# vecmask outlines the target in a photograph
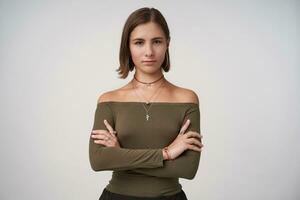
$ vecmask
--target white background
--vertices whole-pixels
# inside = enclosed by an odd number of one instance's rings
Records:
[[[204,147],[197,175],[193,180],[180,179],[189,200],[242,200],[295,200],[300,199],[299,113],[300,109],[299,86],[300,3],[296,0],[219,1],[90,1],[32,1],[20,1],[7,0],[0,2],[0,37],[1,139],[0,199],[7,200],[23,199],[66,200],[98,199],[103,189],[110,179],[111,171],[94,172],[90,167],[88,157],[88,141],[98,97],[101,93],[121,87],[131,80],[132,74],[125,80],[119,79],[115,71],[118,67],[118,59],[122,28],[129,14],[140,7],[154,7],[160,10],[168,22],[171,34],[170,54],[171,58],[171,71],[164,76],[176,85],[194,90],[199,95],[201,114],[201,125]]]

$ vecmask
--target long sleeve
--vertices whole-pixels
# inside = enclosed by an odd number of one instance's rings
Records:
[[[185,152],[180,155],[180,156],[173,160],[165,160],[164,162],[164,166],[159,168],[148,169],[142,168],[135,169],[132,171],[148,175],[159,177],[176,177],[180,178],[193,179],[195,176],[198,169],[200,158],[201,152],[199,152],[191,150],[186,150]],[[199,106],[192,106],[187,112],[184,118],[184,123],[187,119],[191,119],[191,123],[187,131],[191,130],[200,133],[200,113]]]
[[[128,170],[138,168],[155,168],[163,166],[163,157],[161,149],[128,149],[116,147],[107,147],[103,145],[94,143],[94,139],[90,137],[89,144],[89,158],[91,167],[94,171],[111,170],[116,170],[114,171],[123,170]],[[107,130],[105,124],[103,122],[105,118],[114,129],[114,120],[113,116],[112,111],[107,103],[103,102],[98,104],[95,112],[93,130],[97,130],[101,129],[103,130]]]

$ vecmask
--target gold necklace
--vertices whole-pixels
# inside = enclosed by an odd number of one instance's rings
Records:
[[[155,92],[151,95],[150,99],[145,102],[147,106],[149,103],[150,105],[148,109],[145,107],[144,103],[142,103],[142,105],[146,112],[146,115],[145,116],[147,121],[148,121],[150,117],[149,112],[150,109],[153,104],[151,104],[150,103],[150,102],[153,96],[157,93],[158,96],[158,93],[156,92],[160,91],[161,86],[162,86],[165,81],[163,81]],[[134,84],[133,86],[133,82],[131,82],[132,86],[132,88],[137,96],[139,96],[137,97],[141,100],[140,96],[139,95],[135,89]]]

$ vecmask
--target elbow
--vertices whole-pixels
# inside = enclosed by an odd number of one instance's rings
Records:
[[[109,170],[107,166],[105,165],[103,161],[99,160],[101,161],[97,160],[97,162],[95,159],[91,159],[90,161],[90,165],[93,171],[97,172],[100,171]]]
[[[90,159],[90,165],[93,171],[97,172],[102,170],[102,168],[100,167],[98,167],[102,165],[98,165],[100,164],[96,162],[95,159],[91,158]]]
[[[101,147],[103,147],[104,146],[94,145],[90,139],[89,154],[88,152],[90,165],[92,169],[92,170],[96,172],[101,171],[108,170],[110,166],[107,164],[109,164],[109,160],[108,159],[106,155],[105,157],[105,152],[102,152],[106,149]]]
[[[95,153],[90,153],[89,157],[90,165],[93,171],[97,172],[100,171],[107,170],[107,166],[104,164],[107,163],[105,160],[101,159],[102,157],[98,154],[101,152],[93,152]]]
[[[95,172],[102,171],[97,169],[99,168],[97,168],[93,165],[91,165],[92,170]]]
[[[95,162],[90,160],[90,165],[92,169],[92,170],[96,172],[101,171],[101,168],[98,167],[98,164],[97,166]]]
[[[190,180],[194,179],[195,176],[188,176],[183,178]]]
[[[198,153],[196,157],[193,161],[194,162],[191,162],[188,168],[184,170],[184,173],[182,178],[188,179],[190,180],[194,179],[197,173],[199,165],[200,157],[200,153]]]
[[[184,178],[190,180],[194,179],[196,175],[197,171],[197,169],[193,169],[189,170],[186,174],[184,174],[182,178]]]

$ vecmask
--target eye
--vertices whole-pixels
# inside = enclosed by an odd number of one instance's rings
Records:
[[[159,44],[163,42],[159,40],[155,40],[154,43],[157,44]]]
[[[133,44],[140,45],[144,42],[140,41],[138,41]]]

